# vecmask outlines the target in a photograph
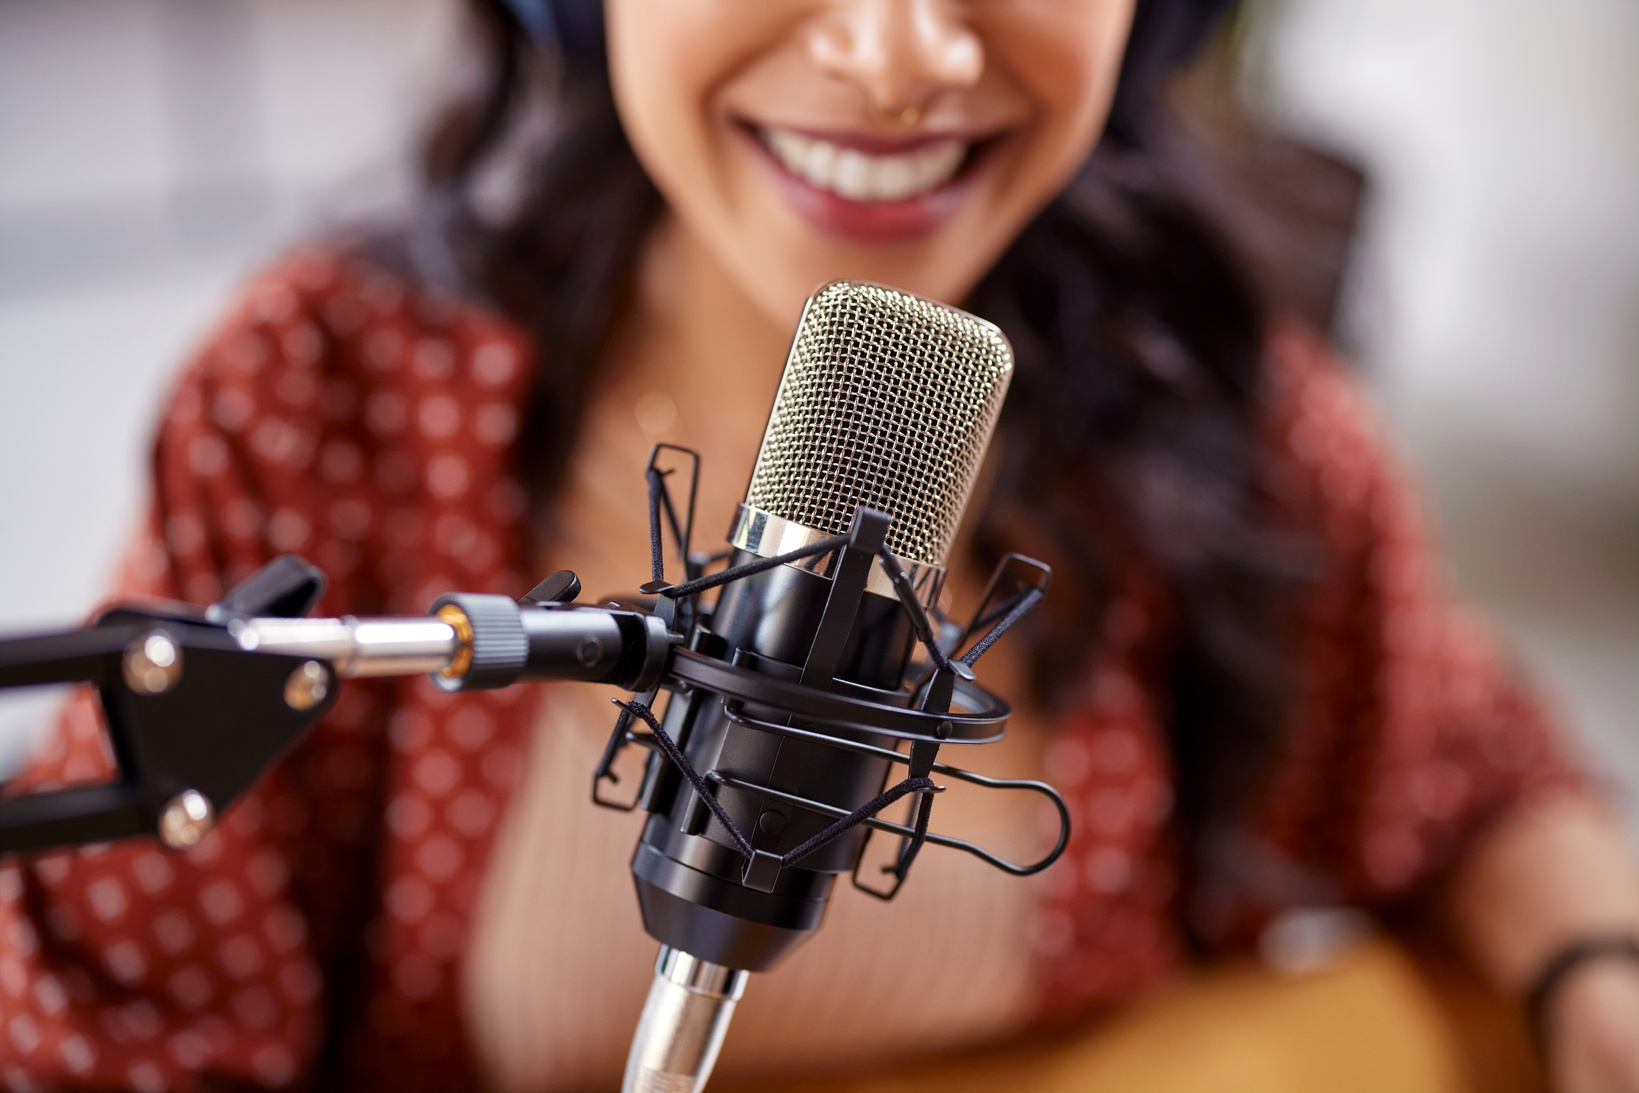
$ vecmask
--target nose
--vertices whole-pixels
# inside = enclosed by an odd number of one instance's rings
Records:
[[[941,92],[975,85],[983,73],[984,57],[981,41],[963,19],[963,5],[955,0],[847,0],[834,6],[811,26],[808,54],[817,66],[832,75],[856,84],[865,92],[869,105],[886,116],[898,116],[918,111]]]

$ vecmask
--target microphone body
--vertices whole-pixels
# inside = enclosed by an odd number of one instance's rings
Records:
[[[649,795],[651,812],[631,864],[647,932],[663,943],[711,963],[749,971],[767,971],[818,927],[836,877],[851,871],[868,834],[862,826],[805,857],[799,867],[747,872],[740,850],[691,789],[668,766],[656,769],[666,783]],[[673,698],[662,724],[697,768],[850,811],[883,791],[890,761],[781,737],[731,723],[717,694],[702,690]],[[831,587],[827,579],[786,565],[728,586],[712,615],[721,658],[789,682],[804,682],[803,668]],[[898,603],[867,592],[836,677],[890,694],[900,686],[909,657],[912,634]],[[832,818],[765,799],[754,791],[722,785],[716,796],[759,851],[781,856],[825,828]],[[892,749],[893,739],[860,734],[860,741]]]
[[[945,561],[1011,377],[1012,350],[997,327],[955,309],[877,285],[838,281],[810,298],[797,330],[748,491],[730,536],[733,566],[779,555],[842,533],[875,527],[875,540],[850,542],[850,549],[777,566],[726,585],[707,622],[698,627],[692,650],[786,683],[902,707],[915,699],[903,689],[915,637],[911,620],[876,552],[886,547],[925,608],[938,596]],[[696,1089],[703,1085],[719,1041],[727,1023],[723,1001],[698,992],[680,994],[668,953],[736,971],[767,971],[818,928],[836,880],[858,864],[869,830],[862,824],[789,864],[781,860],[831,824],[883,792],[892,763],[879,756],[761,730],[746,722],[772,720],[892,751],[898,740],[740,702],[734,717],[724,696],[701,688],[676,692],[660,723],[697,770],[713,772],[716,799],[756,851],[750,862],[727,829],[663,756],[652,757],[640,802],[651,811],[631,863],[646,929],[665,948],[629,1061],[625,1090]],[[831,807],[831,814],[792,804],[795,798]],[[855,517],[874,508],[875,524]]]

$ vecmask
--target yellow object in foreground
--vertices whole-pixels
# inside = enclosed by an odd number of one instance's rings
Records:
[[[1085,1030],[932,1060],[867,1077],[796,1083],[759,1083],[757,1088],[804,1093],[989,1093],[1095,1093],[1463,1093],[1478,1088],[1472,1062],[1462,1050],[1466,1038],[1453,1018],[1450,999],[1443,1000],[1405,951],[1389,941],[1375,940],[1358,945],[1325,970],[1298,976],[1281,975],[1248,960],[1213,968],[1165,988]],[[1508,1086],[1528,1087],[1534,1079],[1527,1068],[1509,1079]],[[1521,1044],[1498,1045],[1503,1055],[1518,1056]]]

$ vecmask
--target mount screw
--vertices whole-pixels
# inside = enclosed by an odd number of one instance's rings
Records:
[[[174,796],[163,808],[158,825],[158,835],[163,844],[172,850],[185,850],[198,844],[215,825],[216,815],[212,804],[201,792],[190,788]]]
[[[163,630],[154,630],[131,643],[126,649],[122,666],[123,679],[133,692],[144,695],[156,695],[166,692],[176,685],[182,673],[182,651],[171,636]]]
[[[286,680],[283,693],[286,704],[294,710],[305,711],[321,703],[328,695],[330,686],[329,675],[323,664],[316,660],[309,660],[293,670]]]

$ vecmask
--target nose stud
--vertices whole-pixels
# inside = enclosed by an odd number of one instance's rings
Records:
[[[891,112],[885,109],[873,98],[867,98],[867,110],[873,122],[890,129],[908,129],[921,120],[925,110],[925,103],[913,103],[896,112]]]

